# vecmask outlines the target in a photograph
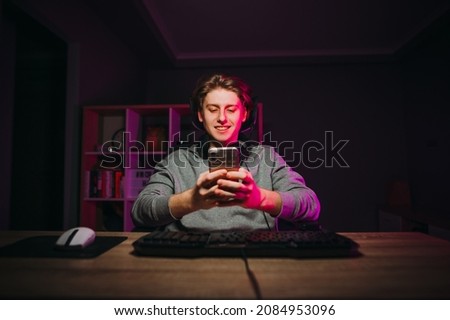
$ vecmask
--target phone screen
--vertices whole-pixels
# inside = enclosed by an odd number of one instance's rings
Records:
[[[226,169],[231,171],[235,171],[239,170],[240,164],[240,156],[239,149],[235,147],[213,147],[208,150],[208,159],[209,167],[211,172],[220,169]]]

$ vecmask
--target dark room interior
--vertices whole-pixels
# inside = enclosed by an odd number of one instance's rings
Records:
[[[198,76],[216,71],[237,75],[249,81],[264,107],[263,131],[282,147],[287,160],[317,193],[322,203],[320,222],[324,227],[338,231],[377,231],[391,226],[380,218],[380,211],[406,194],[406,205],[426,215],[438,216],[436,222],[429,225],[430,231],[445,235],[450,213],[447,206],[450,154],[450,114],[447,109],[450,98],[450,30],[449,1],[379,1],[373,5],[348,0],[344,5],[328,2],[287,1],[280,5],[267,1],[230,1],[226,8],[210,6],[206,1],[63,1],[3,0],[1,8],[1,77],[2,143],[6,150],[2,158],[1,207],[0,228],[7,230],[62,230],[79,224],[80,164],[82,116],[82,107],[97,105],[186,104]],[[330,136],[332,132],[332,144],[348,141],[339,152],[346,164],[330,161],[327,165],[313,166],[298,161],[298,155],[309,140],[324,143]],[[290,146],[281,141],[292,141]]]
[[[0,0],[0,140],[3,150],[0,163],[0,308],[7,319],[44,317],[48,319],[168,315],[176,310],[182,319],[207,315],[218,306],[243,314],[221,312],[219,316],[320,316],[350,319],[371,318],[438,318],[447,313],[450,294],[450,212],[447,199],[450,188],[450,0],[227,0]],[[220,75],[222,84],[193,91],[199,78],[217,73],[236,76],[245,81]],[[194,148],[202,129],[211,139],[200,148]],[[241,141],[244,126],[249,127],[250,141]],[[252,87],[253,94],[247,92],[245,82]]]

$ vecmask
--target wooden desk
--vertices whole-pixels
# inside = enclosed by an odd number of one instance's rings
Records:
[[[0,258],[0,298],[24,298],[43,299],[52,298],[115,299],[252,299],[256,297],[246,273],[244,262],[239,258],[206,258],[188,259],[137,257],[131,254],[133,241],[144,233],[98,233],[102,235],[129,236],[128,240],[95,259],[15,258]],[[258,280],[263,298],[274,299],[450,299],[450,242],[419,233],[343,233],[360,244],[361,257],[355,258],[321,259],[307,259],[249,258],[249,265]],[[25,237],[52,233],[7,231],[0,233],[0,245],[4,245]]]

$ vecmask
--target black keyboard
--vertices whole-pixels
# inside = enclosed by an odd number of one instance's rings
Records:
[[[358,250],[358,244],[352,240],[335,232],[323,231],[267,231],[198,233],[163,231],[155,231],[140,238],[133,243],[135,254],[145,256],[178,257],[235,257],[239,256],[256,257],[290,257],[294,258],[311,257],[350,257],[359,255]]]

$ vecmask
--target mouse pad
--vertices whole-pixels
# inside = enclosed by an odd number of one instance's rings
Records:
[[[84,249],[68,251],[54,248],[54,246],[59,236],[35,236],[24,239],[18,241],[0,248],[0,257],[30,257],[37,258],[35,257],[52,258],[78,258],[82,259],[87,258],[93,258],[98,256],[111,249],[127,239],[127,237],[104,237],[100,236],[96,237],[94,243]]]

